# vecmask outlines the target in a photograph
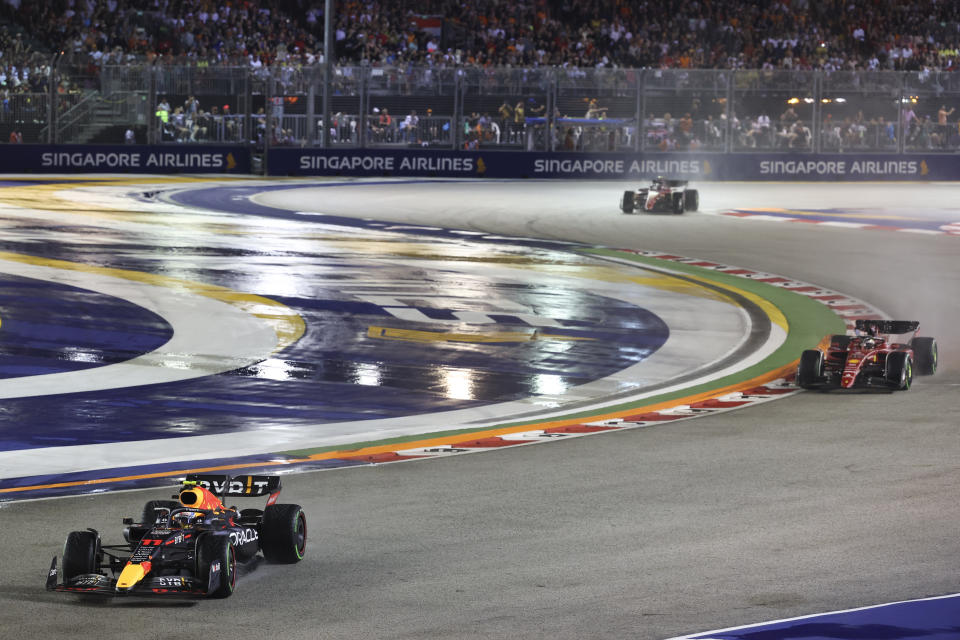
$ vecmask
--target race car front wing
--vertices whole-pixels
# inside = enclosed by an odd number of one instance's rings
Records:
[[[46,590],[51,591],[112,597],[135,596],[162,596],[200,598],[207,596],[219,587],[220,572],[212,570],[209,582],[190,576],[155,576],[142,580],[130,589],[117,588],[118,580],[102,574],[83,574],[75,576],[61,584],[57,564],[57,557],[54,555],[46,582]]]

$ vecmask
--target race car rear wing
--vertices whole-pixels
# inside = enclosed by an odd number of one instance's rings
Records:
[[[281,480],[279,476],[256,475],[244,475],[232,477],[225,475],[210,475],[192,474],[186,476],[183,483],[196,483],[221,498],[226,497],[255,497],[270,495],[274,501],[281,490]]]
[[[855,323],[855,328],[859,331],[866,331],[868,332],[872,329],[874,333],[889,334],[904,334],[916,332],[919,327],[919,321],[885,320],[870,320],[858,319]]]

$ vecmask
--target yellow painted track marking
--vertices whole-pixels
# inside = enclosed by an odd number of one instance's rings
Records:
[[[130,270],[102,267],[86,264],[6,252],[0,252],[0,259],[60,269],[99,274],[192,293],[212,298],[239,308],[269,324],[276,334],[278,342],[275,352],[279,351],[296,342],[305,333],[305,324],[301,316],[292,309],[278,302],[258,295],[243,293],[219,286]]]
[[[452,342],[475,343],[505,343],[528,342],[538,340],[556,340],[560,341],[593,340],[593,338],[550,334],[538,330],[511,332],[472,333],[413,330],[374,326],[369,326],[367,334],[369,338],[421,342]]]

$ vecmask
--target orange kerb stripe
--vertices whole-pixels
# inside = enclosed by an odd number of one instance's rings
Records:
[[[0,489],[0,494],[49,489],[86,486],[128,481],[177,476],[185,474],[210,472],[255,467],[284,466],[305,462],[379,454],[412,449],[450,445],[469,439],[498,436],[529,431],[560,427],[582,423],[586,419],[566,419],[561,420],[452,435],[443,437],[356,449],[324,452],[301,458],[251,464],[234,464],[125,476]],[[794,370],[797,361],[746,381],[725,387],[674,400],[591,417],[587,421],[609,420],[644,412],[656,411],[717,397],[740,390],[758,386],[789,374]],[[827,342],[825,338],[819,346]]]

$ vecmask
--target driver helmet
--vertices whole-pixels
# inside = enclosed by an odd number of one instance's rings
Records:
[[[203,518],[203,513],[198,511],[180,511],[175,513],[174,513],[170,520],[171,526],[176,528],[189,526],[195,523],[201,522]]]
[[[178,497],[181,505],[189,508],[201,510],[224,510],[223,504],[217,496],[208,490],[200,486],[193,483],[185,483]]]

